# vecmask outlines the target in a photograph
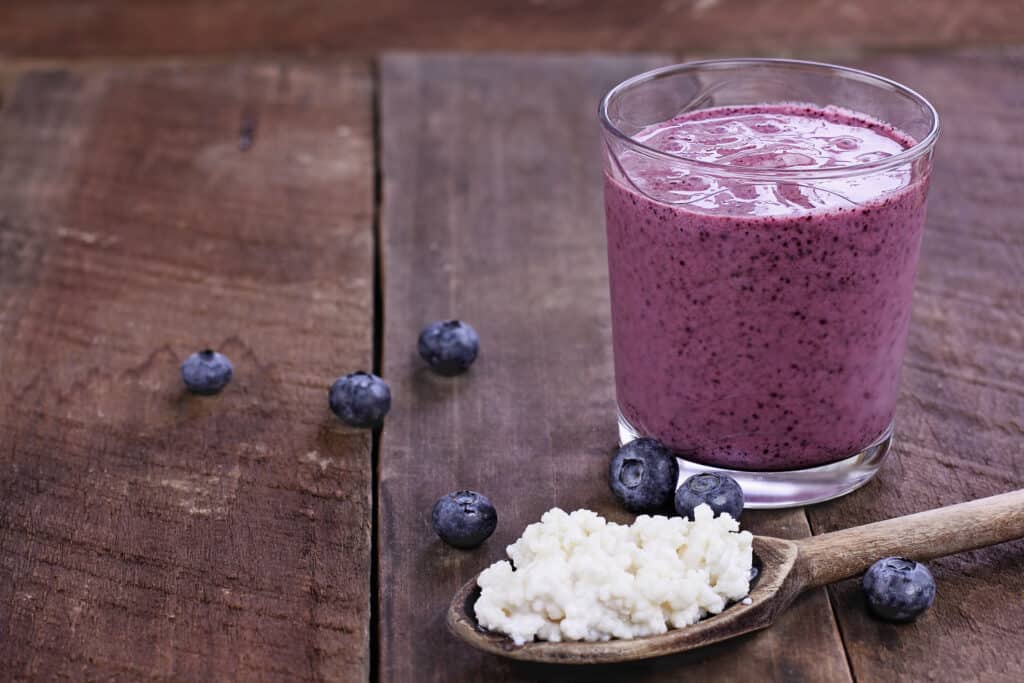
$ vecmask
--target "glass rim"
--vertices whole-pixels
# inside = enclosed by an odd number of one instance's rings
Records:
[[[913,162],[930,151],[938,138],[940,127],[939,114],[929,100],[916,91],[894,80],[860,69],[822,62],[777,58],[729,58],[692,61],[669,65],[649,70],[626,79],[611,88],[602,98],[598,107],[598,115],[604,130],[634,150],[648,157],[704,169],[712,175],[757,179],[774,178],[838,178],[882,171]],[[629,89],[671,74],[703,68],[724,68],[759,65],[771,65],[785,67],[799,67],[833,71],[851,79],[883,87],[908,97],[922,107],[931,117],[930,129],[924,137],[899,153],[879,160],[835,168],[801,169],[784,169],[744,168],[690,158],[660,150],[638,141],[625,133],[611,121],[608,111],[611,101]]]

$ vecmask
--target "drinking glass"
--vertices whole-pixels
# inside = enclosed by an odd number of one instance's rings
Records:
[[[598,110],[603,131],[606,217],[619,433],[622,444],[639,437],[656,438],[679,454],[682,478],[706,470],[725,471],[742,484],[748,507],[787,507],[831,499],[863,485],[876,473],[892,446],[893,424],[925,214],[925,203],[939,123],[935,108],[917,92],[891,80],[851,68],[796,60],[735,59],[694,62],[654,70],[623,81],[604,97]],[[899,143],[894,152],[858,151],[858,136],[829,139],[845,162],[810,167],[800,152],[813,136],[792,137],[788,147],[744,164],[727,157],[752,136],[777,134],[771,115],[805,113],[884,134]],[[709,154],[667,152],[670,122],[679,117],[715,119],[702,128]],[[751,125],[729,120],[736,111],[766,114]]]

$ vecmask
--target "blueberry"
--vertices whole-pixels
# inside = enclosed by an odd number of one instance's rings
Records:
[[[708,504],[716,516],[726,512],[738,521],[743,510],[744,502],[743,492],[736,480],[726,474],[715,472],[708,472],[694,475],[686,479],[675,493],[675,509],[679,515],[694,520],[694,509],[701,504]]]
[[[331,410],[344,422],[350,426],[362,428],[375,428],[380,426],[391,405],[391,395],[389,387],[379,376],[365,372],[355,372],[336,379],[329,390],[329,402]]]
[[[658,512],[670,507],[678,479],[678,464],[674,455],[658,441],[648,438],[641,438],[633,441],[620,448],[609,466],[609,484],[612,491],[625,508],[635,513]]]
[[[932,575],[925,565],[900,557],[888,557],[875,562],[864,575],[862,582],[862,589],[871,612],[881,619],[897,622],[907,622],[912,621],[931,606],[935,598],[936,586]]]
[[[473,363],[478,355],[480,342],[477,332],[468,324],[458,320],[446,320],[432,323],[423,329],[418,340],[418,350],[420,355],[437,374],[449,376],[459,374],[467,370]]]
[[[447,543],[457,548],[466,549],[477,547],[493,533],[497,524],[497,515],[495,507],[487,497],[474,491],[462,490],[445,495],[436,502],[432,511],[432,521],[435,532]]]
[[[181,376],[188,390],[193,393],[205,395],[216,394],[230,382],[233,374],[233,365],[227,357],[210,349],[206,349],[190,355],[181,366]]]

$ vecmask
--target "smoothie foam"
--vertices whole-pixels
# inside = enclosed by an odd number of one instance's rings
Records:
[[[619,178],[606,175],[605,187],[617,394],[620,412],[639,433],[657,438],[698,462],[737,469],[778,470],[822,465],[857,453],[883,433],[893,418],[924,217],[927,177],[912,178],[910,165],[823,180],[738,179],[690,164],[669,164],[631,150],[617,156]],[[846,110],[781,104],[710,109],[689,113],[641,131],[633,137],[647,146],[679,156],[736,169],[831,170],[885,159],[913,145],[914,141],[896,129]]]

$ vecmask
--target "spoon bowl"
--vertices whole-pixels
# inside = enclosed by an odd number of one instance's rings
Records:
[[[477,623],[473,607],[480,593],[476,575],[456,592],[447,611],[447,625],[454,635],[479,650],[516,660],[568,664],[594,664],[632,661],[688,651],[768,627],[801,592],[859,574],[879,558],[894,555],[923,560],[1024,537],[1024,490],[794,541],[764,536],[753,537],[754,565],[760,569],[747,600],[731,604],[718,615],[709,616],[695,624],[654,636],[603,641],[533,641],[518,646],[504,634],[487,631]]]
[[[453,598],[447,617],[448,626],[453,633],[478,649],[514,659],[537,662],[560,663],[611,663],[642,659],[686,651],[767,627],[774,621],[776,614],[787,606],[798,593],[791,590],[793,582],[787,581],[794,567],[798,552],[796,544],[786,540],[760,536],[753,539],[755,565],[759,570],[749,596],[750,604],[732,603],[721,613],[684,628],[670,630],[663,634],[628,640],[547,642],[535,641],[519,645],[503,634],[488,631],[477,623],[473,607],[480,593],[476,576],[461,587]]]

